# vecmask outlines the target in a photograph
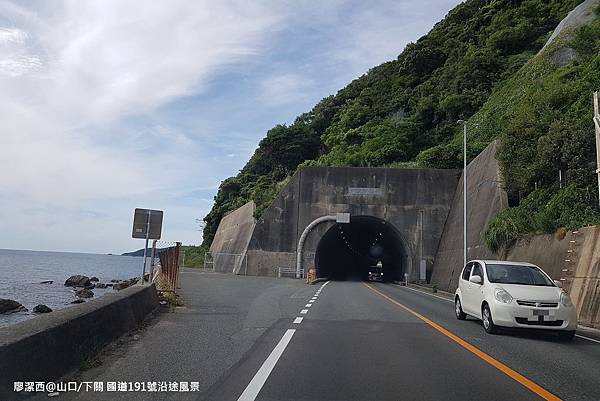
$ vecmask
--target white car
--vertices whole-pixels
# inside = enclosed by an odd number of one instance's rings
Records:
[[[568,295],[560,288],[560,282],[553,281],[547,273],[537,266],[529,263],[486,260],[475,260],[470,262],[463,268],[455,295],[455,312],[458,319],[463,320],[469,315],[482,320],[485,331],[489,333],[497,333],[498,326],[557,330],[562,339],[573,339],[577,325],[577,312]]]

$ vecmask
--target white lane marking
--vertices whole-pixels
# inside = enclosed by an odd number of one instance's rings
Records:
[[[404,286],[403,288],[422,294],[437,298],[448,302],[454,303],[454,301],[446,298],[428,293],[424,291],[419,290]],[[600,344],[600,340],[598,340],[584,336],[577,334],[575,336],[586,340]]]
[[[309,308],[313,305],[309,303],[309,304],[304,305],[306,306],[304,307]]]
[[[307,314],[308,313],[308,309],[304,309],[299,312],[302,314]]]
[[[295,324],[300,324],[302,322],[303,318],[304,317],[296,317],[294,321],[292,322]]]
[[[599,343],[600,345],[600,341],[595,339],[594,339],[584,336],[577,334],[575,336],[583,339],[597,343]]]
[[[238,399],[238,401],[254,401],[258,395],[267,379],[292,338],[296,330],[294,329],[288,329],[279,342],[265,361]]]
[[[315,302],[315,301],[311,299],[311,300],[308,301],[309,304],[311,304]]]
[[[310,299],[313,301],[317,299],[317,296],[315,296]]]

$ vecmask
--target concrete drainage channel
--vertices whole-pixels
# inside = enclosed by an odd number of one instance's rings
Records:
[[[133,286],[113,294],[108,294],[95,300],[60,310],[9,326],[0,332],[0,399],[4,401],[23,399],[23,394],[13,392],[14,382],[34,382],[39,381],[47,382],[58,378],[75,368],[106,345],[139,326],[147,316],[158,308],[159,302],[154,285]]]

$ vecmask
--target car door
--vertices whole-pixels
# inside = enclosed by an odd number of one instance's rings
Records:
[[[469,282],[471,286],[470,291],[471,302],[473,310],[473,314],[480,317],[481,315],[481,307],[484,295],[485,275],[484,277],[483,266],[478,262],[474,262],[473,268],[470,276],[479,276],[482,280],[481,284]]]
[[[459,282],[459,286],[461,293],[461,298],[462,308],[465,313],[470,313],[468,302],[468,294],[470,290],[470,284],[469,280],[470,276],[473,266],[473,262],[468,262],[462,272]]]

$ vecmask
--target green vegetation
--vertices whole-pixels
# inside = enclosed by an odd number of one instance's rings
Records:
[[[204,265],[204,258],[205,254],[208,250],[208,247],[202,246],[198,246],[186,245],[182,247],[184,254],[184,266],[194,268],[202,268]]]
[[[482,109],[470,120],[480,127],[477,134],[483,138],[499,136],[500,144],[497,156],[508,193],[513,198],[523,198],[518,206],[501,211],[491,222],[485,234],[486,245],[493,251],[505,253],[522,237],[531,233],[552,233],[560,227],[570,229],[600,222],[600,214],[596,205],[598,197],[595,170],[595,143],[592,102],[592,93],[600,87],[600,17],[591,24],[585,26],[556,42],[542,55],[534,59],[498,89]],[[555,63],[556,56],[569,47],[576,51],[575,61],[561,67]],[[560,170],[568,186],[559,191],[557,182]]]
[[[590,192],[586,189],[578,188],[576,184],[572,184],[556,192],[551,190],[541,189],[535,190],[521,202],[519,206],[505,209],[499,212],[489,225],[485,234],[485,241],[488,248],[498,254],[504,256],[519,239],[529,234],[553,233],[560,228],[573,229],[588,224],[600,224],[600,215],[596,209],[591,206]]]
[[[473,157],[497,136],[502,138],[500,156],[510,193],[528,194],[539,180],[539,185],[551,182],[559,162],[550,156],[556,147],[561,147],[560,163],[572,175],[589,176],[590,148],[587,139],[591,119],[589,96],[594,85],[592,65],[587,61],[566,71],[551,67],[548,59],[538,66],[521,68],[540,50],[558,22],[582,0],[468,0],[455,8],[425,36],[406,47],[396,60],[377,66],[334,95],[323,99],[310,112],[300,115],[291,126],[279,125],[269,131],[250,160],[237,176],[229,178],[221,183],[212,211],[205,217],[204,246],[211,243],[222,215],[253,199],[257,205],[257,215],[261,214],[299,165],[420,167],[455,168],[463,164],[456,120],[461,118],[480,125],[470,141],[469,158]],[[586,60],[593,60],[598,49],[581,37],[576,48]],[[536,83],[542,78],[547,86],[530,88],[518,85]],[[515,156],[520,141],[527,141],[523,155]],[[549,71],[554,71],[554,78],[546,80],[543,76]],[[553,117],[570,115],[553,124]],[[539,104],[545,105],[543,114],[538,108]],[[514,106],[518,100],[524,108]]]

